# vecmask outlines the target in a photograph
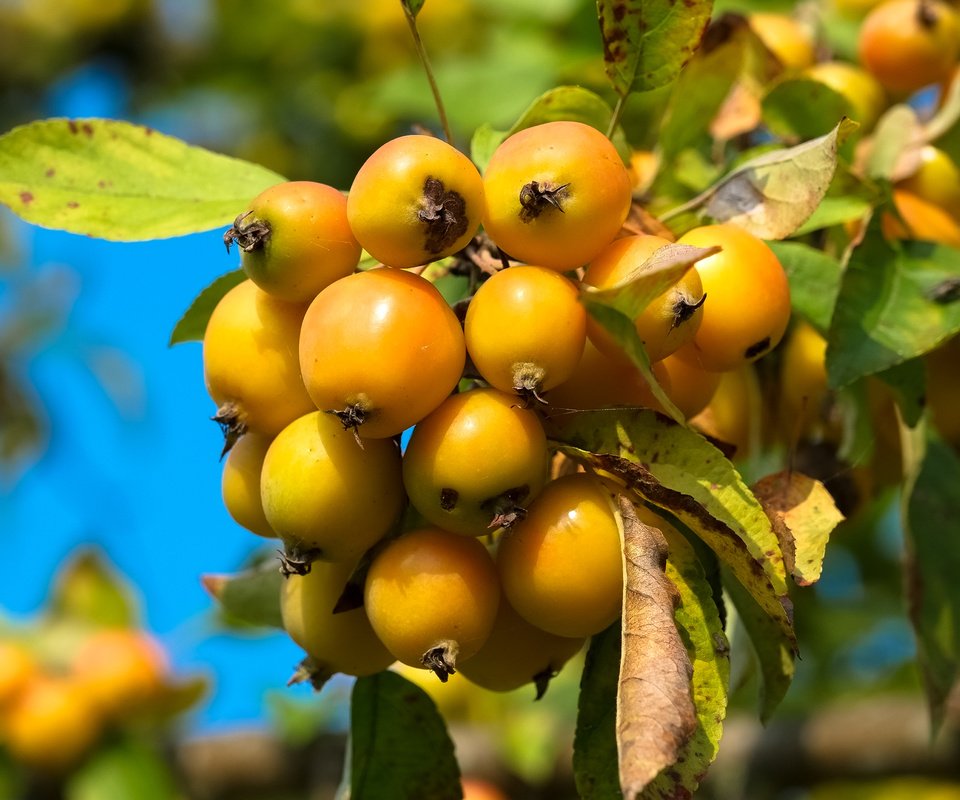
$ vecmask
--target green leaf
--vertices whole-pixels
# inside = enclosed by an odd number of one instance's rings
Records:
[[[824,135],[835,127],[838,119],[855,116],[854,108],[848,99],[822,82],[810,78],[794,77],[777,82],[768,92],[762,102],[763,121],[774,134],[789,141],[801,141]]]
[[[907,543],[906,580],[908,609],[917,639],[919,663],[935,730],[942,723],[948,698],[960,679],[960,580],[960,500],[960,459],[950,447],[921,425],[911,431],[901,429],[906,479],[902,499],[903,526]]]
[[[71,776],[66,785],[64,794],[65,800],[103,800],[107,798],[135,798],[139,800],[175,800],[181,796],[171,772],[160,753],[141,742],[129,739],[98,750]]]
[[[621,653],[621,626],[619,620],[604,631],[592,637],[581,678],[573,757],[574,776],[579,797],[583,800],[618,800],[622,797],[619,780],[616,735],[616,702]]]
[[[723,584],[737,612],[738,618],[750,638],[760,669],[759,710],[761,721],[766,722],[780,703],[791,685],[795,669],[795,643],[756,601],[737,579],[725,572]]]
[[[876,375],[881,380],[892,390],[896,404],[905,425],[912,428],[918,424],[926,406],[926,369],[922,359],[918,358],[909,360]]]
[[[615,91],[622,97],[634,91],[649,91],[666,85],[675,79],[696,51],[710,18],[712,10],[712,0],[687,0],[683,3],[676,3],[669,0],[596,0],[603,47],[605,69]]]
[[[764,511],[729,461],[701,435],[650,410],[615,409],[604,411],[566,413],[545,419],[549,433],[565,453],[596,470],[612,475],[641,499],[671,513],[704,541],[750,590],[760,604],[788,638],[793,639],[790,601],[787,595],[786,575],[779,544]]]
[[[836,259],[820,250],[798,242],[770,242],[769,245],[783,266],[788,276],[793,310],[803,316],[823,334],[828,331],[841,281],[842,267]]]
[[[521,130],[549,122],[561,120],[577,121],[591,126],[606,134],[611,119],[612,111],[606,100],[590,90],[577,86],[560,86],[549,90],[533,101],[509,130],[499,131],[486,124],[476,129],[471,144],[471,157],[482,172],[496,148],[509,136]],[[622,130],[618,128],[612,139],[613,143],[624,161],[629,161],[631,151]]]
[[[425,0],[400,0],[403,6],[414,19],[419,13],[424,5]]]
[[[851,196],[843,196],[833,197],[828,195],[824,198],[809,219],[792,234],[799,237],[815,231],[843,224],[851,221],[864,219],[873,207],[872,203],[866,198]]]
[[[923,242],[907,242],[897,245],[887,242],[880,229],[879,219],[874,219],[861,244],[853,250],[844,272],[828,337],[827,368],[830,386],[836,388],[844,387],[861,377],[883,371],[930,351],[960,329],[960,302],[938,302],[936,289],[960,275],[960,250]]]
[[[381,800],[406,800],[413,797],[428,797],[437,800],[460,800],[462,796],[459,771],[453,747],[443,720],[429,696],[420,688],[393,672],[385,671],[371,676],[358,678],[352,692],[350,746],[350,797],[355,798],[377,798]]]
[[[226,623],[232,625],[247,625],[282,628],[282,619],[280,609],[280,592],[283,578],[275,561],[269,560],[256,567],[234,575],[206,575],[201,579],[204,587],[218,602],[225,616]]]
[[[702,48],[681,73],[673,88],[668,106],[662,120],[659,140],[662,162],[669,163],[683,150],[697,144],[700,139],[708,136],[711,123],[727,97],[743,68],[747,51],[747,41],[744,36],[735,35],[709,50]]]
[[[207,324],[215,307],[227,292],[244,281],[247,277],[243,270],[234,270],[217,278],[198,295],[187,310],[176,324],[171,334],[168,346],[172,346],[186,341],[203,341]]]
[[[697,719],[697,727],[693,736],[680,752],[679,758],[673,766],[660,774],[648,787],[643,796],[652,800],[665,800],[693,795],[705,772],[716,756],[726,713],[730,674],[729,647],[710,584],[693,548],[680,533],[667,524],[660,528],[668,543],[667,575],[679,592],[680,602],[675,611],[675,621],[682,634],[693,669],[691,688]]]
[[[130,587],[106,560],[100,550],[86,549],[77,553],[62,569],[56,581],[49,603],[49,615],[54,622],[78,622],[98,627],[132,627],[138,625],[140,613]]]
[[[826,193],[836,169],[838,146],[857,126],[848,120],[842,120],[830,133],[787,149],[766,153],[742,165],[696,198],[663,216],[664,220],[682,213],[697,211],[718,221],[734,224],[764,239],[782,239],[793,234],[812,214]]]
[[[42,226],[117,241],[137,241],[178,236],[228,225],[261,191],[285,179],[262,167],[195,147],[145,127],[121,121],[52,119],[30,123],[0,136],[0,200],[24,220]]]

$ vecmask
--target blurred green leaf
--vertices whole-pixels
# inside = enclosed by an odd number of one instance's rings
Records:
[[[132,627],[138,624],[140,617],[139,610],[129,587],[98,550],[86,549],[76,553],[61,570],[58,576],[49,601],[48,612],[54,622],[72,621],[99,627],[107,626]]]
[[[737,612],[738,618],[750,639],[760,669],[759,712],[762,721],[767,721],[783,699],[791,685],[795,671],[795,644],[784,633],[782,629],[756,601],[738,579],[725,573],[723,584]]]
[[[127,798],[139,800],[177,800],[181,796],[171,772],[160,753],[141,742],[128,738],[98,750],[68,780],[64,794],[65,800],[104,800],[108,798]]]
[[[881,232],[879,219],[875,218],[860,245],[853,250],[843,275],[828,338],[827,369],[831,388],[843,387],[863,376],[880,372],[930,351],[951,335],[960,331],[960,302],[943,303],[936,300],[936,288],[960,276],[960,250],[921,242],[905,242],[899,245],[888,243]]]
[[[746,586],[787,638],[793,639],[792,621],[788,611],[786,576],[778,542],[760,505],[731,464],[721,452],[699,434],[647,409],[613,409],[606,411],[566,413],[546,418],[547,433],[560,444],[562,452],[594,469],[612,475],[644,501],[670,512],[706,543]]]
[[[234,575],[205,575],[202,579],[203,586],[218,602],[224,614],[225,622],[229,625],[247,625],[283,628],[280,607],[280,592],[283,579],[276,562],[271,559],[256,567]]]
[[[246,276],[243,270],[239,269],[220,276],[200,292],[175,326],[171,334],[168,346],[172,346],[186,341],[203,341],[207,324],[214,309],[225,294],[245,280]]]
[[[385,671],[358,679],[354,685],[351,704],[350,759],[350,797],[355,798],[377,798],[381,800],[406,800],[413,797],[428,797],[437,800],[460,800],[462,796],[459,769],[445,724],[433,702],[423,690],[396,673]]]
[[[866,166],[866,173],[870,178],[892,180],[896,177],[898,164],[905,150],[916,145],[922,132],[916,112],[909,106],[901,104],[888,109],[878,122],[870,141],[870,148]]]
[[[960,679],[960,581],[956,580],[960,572],[960,461],[956,453],[922,425],[901,432],[906,479],[902,499],[903,526],[907,541],[906,590],[909,613],[916,634],[920,667],[935,730],[942,723],[948,698]]]
[[[683,3],[676,3],[669,0],[596,0],[603,47],[605,69],[615,91],[623,97],[634,91],[649,91],[665,85],[676,79],[684,65],[690,60],[698,47],[711,15],[713,0],[687,0]]]
[[[802,236],[811,232],[864,218],[874,205],[870,201],[862,197],[848,196],[833,197],[829,196],[824,197],[820,204],[811,216],[794,232],[794,236]]]
[[[840,118],[855,116],[852,104],[842,95],[821,82],[810,78],[794,77],[780,81],[769,90],[762,101],[763,120],[773,133],[787,141],[802,141],[821,136],[832,130]]]
[[[425,0],[401,0],[402,5],[408,10],[411,16],[416,17],[424,5]]]
[[[803,316],[823,334],[828,331],[841,281],[842,266],[836,259],[820,250],[798,242],[768,242],[771,248],[783,266],[788,276],[793,310]]]
[[[738,226],[763,239],[781,239],[791,235],[810,217],[826,193],[836,169],[838,146],[857,125],[843,119],[829,134],[786,149],[763,154],[742,165],[697,197],[666,215],[664,219],[686,212],[697,211],[719,222],[727,222]]]
[[[229,224],[259,192],[284,180],[281,176],[256,165],[207,151],[148,128],[121,121],[96,119],[78,120],[53,119],[35,122],[16,128],[0,137],[0,201],[25,220],[38,225],[118,241],[137,241],[178,236]]]
[[[926,404],[926,372],[923,360],[918,357],[904,362],[877,374],[876,377],[883,381],[894,393],[895,401],[905,424],[909,427],[915,427],[922,417]]]
[[[692,546],[676,531],[666,526],[662,530],[668,544],[667,575],[679,592],[680,602],[675,611],[675,621],[682,634],[693,669],[691,689],[697,717],[697,730],[681,751],[678,761],[658,776],[647,789],[653,797],[669,797],[686,796],[683,791],[694,793],[707,769],[716,757],[726,715],[730,673],[729,646],[714,598],[712,587]]]
[[[581,679],[573,757],[574,776],[579,797],[585,800],[616,800],[622,797],[617,766],[618,760],[616,737],[616,703],[621,653],[621,626],[619,620],[602,632],[592,637]]]

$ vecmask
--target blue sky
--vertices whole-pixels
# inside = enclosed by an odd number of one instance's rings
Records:
[[[0,530],[5,558],[0,566],[0,606],[15,616],[28,617],[42,602],[59,566],[75,546],[94,543],[140,589],[148,627],[162,638],[178,668],[201,668],[214,674],[218,690],[194,720],[203,729],[263,719],[263,691],[282,688],[301,654],[285,636],[220,636],[210,625],[211,602],[198,581],[205,572],[233,572],[263,541],[233,523],[220,500],[220,430],[208,419],[215,409],[204,388],[199,343],[167,347],[170,330],[196,294],[215,277],[237,267],[236,255],[226,255],[219,230],[174,240],[133,244],[109,243],[13,223],[14,238],[31,269],[38,272],[56,264],[67,265],[77,281],[77,299],[63,332],[29,362],[29,374],[49,414],[50,446],[7,495],[0,493]],[[91,67],[70,76],[50,91],[48,116],[99,116],[127,118],[125,86],[111,71]],[[86,365],[92,361],[121,387],[118,405]],[[161,120],[142,120],[189,140],[190,130],[173,130]]]

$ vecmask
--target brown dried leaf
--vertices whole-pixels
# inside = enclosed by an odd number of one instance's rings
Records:
[[[832,497],[820,481],[794,471],[785,471],[764,477],[751,488],[762,505],[780,542],[786,567],[798,585],[805,586],[819,580],[826,546],[830,533],[844,518],[836,506]]]
[[[674,609],[680,600],[677,589],[666,575],[667,544],[662,533],[640,521],[631,502],[621,495],[619,503],[624,530],[625,581],[619,692],[617,699],[617,743],[621,789],[626,800],[634,800],[661,771],[677,762],[685,745],[697,729],[696,712],[691,692],[693,668],[674,620]]]

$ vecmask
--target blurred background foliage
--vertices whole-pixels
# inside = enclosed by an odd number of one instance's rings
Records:
[[[398,0],[0,0],[0,131],[45,115],[51,101],[79,82],[92,82],[116,96],[116,112],[197,144],[263,164],[289,177],[347,186],[364,158],[385,139],[419,126],[436,127],[436,114]],[[733,667],[738,690],[720,760],[704,795],[722,798],[957,798],[955,745],[944,750],[911,740],[884,760],[851,750],[846,770],[803,744],[800,727],[837,708],[836,730],[856,736],[864,699],[884,710],[891,726],[923,716],[913,637],[904,611],[900,565],[904,556],[895,485],[874,491],[869,502],[853,502],[850,519],[833,535],[820,584],[795,594],[801,656],[794,685],[765,735],[753,720],[757,680],[747,662]],[[428,0],[419,20],[459,146],[466,147],[476,126],[508,127],[537,95],[558,84],[577,83],[607,96],[593,0]],[[11,493],[49,444],[48,399],[32,385],[29,367],[36,354],[58,350],[91,372],[123,416],[142,408],[144,386],[130,354],[70,321],[74,305],[85,302],[76,276],[69,264],[40,263],[23,251],[0,215],[0,492]],[[562,797],[570,791],[566,734],[575,712],[576,668],[570,666],[543,704],[533,706],[521,691],[505,700],[452,684],[430,689],[453,725],[466,769],[493,776],[517,797]],[[277,763],[269,762],[265,740],[257,739],[263,788],[248,796],[303,797],[308,785],[322,798],[317,770],[290,770],[290,760],[344,727],[345,690],[335,683],[319,699],[279,692],[267,698]],[[735,0],[718,4],[718,10],[790,10],[819,24],[825,47],[850,56],[857,25],[871,0],[834,0],[820,6]],[[229,773],[251,776],[209,740],[200,743],[214,768],[195,768],[202,750],[180,753],[180,769],[192,776],[191,793],[202,797],[239,796]],[[654,93],[628,107],[627,128],[636,147],[650,147],[668,95]],[[822,477],[855,487],[868,456],[843,463],[820,458]],[[767,362],[751,403],[768,403],[760,387],[776,381],[777,358]],[[927,776],[880,783],[843,783],[864,776],[876,781],[890,771]],[[779,451],[759,459],[769,471],[783,467],[792,454]],[[789,769],[776,779],[777,762],[806,764],[806,776]],[[508,728],[492,731],[493,722],[506,719]]]

